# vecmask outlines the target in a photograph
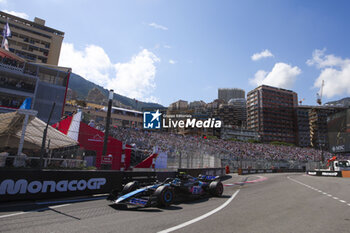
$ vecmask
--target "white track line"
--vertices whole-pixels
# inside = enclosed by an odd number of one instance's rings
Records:
[[[76,199],[72,199],[56,201],[37,202],[34,204],[41,205],[46,204],[50,204],[67,203],[80,202],[92,200],[97,200],[106,199],[106,196],[97,196],[99,197],[84,198]]]
[[[0,216],[0,219],[3,218],[14,216],[15,216],[27,213],[28,212],[18,212],[16,213],[5,215]]]
[[[288,176],[287,178],[294,182],[302,185],[313,190],[323,194],[324,195],[334,199],[335,200],[339,201],[340,202],[348,205],[349,207],[350,205],[350,204],[345,201],[340,199],[340,198],[333,196],[332,195],[325,192],[321,190],[320,190],[308,185],[296,180],[291,178]]]
[[[6,215],[2,215],[1,214],[0,219],[3,218],[14,216],[25,214],[33,212],[38,212],[40,211],[53,209],[62,207],[70,205],[71,204],[62,204],[64,205],[59,205],[43,208],[31,210],[23,212],[19,212],[11,214]]]
[[[100,195],[102,196],[100,196],[89,198],[74,199],[68,200],[53,201],[41,202],[37,202],[34,204],[39,205],[46,205],[64,203],[70,203],[87,201],[92,200],[97,200],[104,199],[107,197]],[[53,209],[70,205],[71,204],[63,204],[59,205],[51,206],[48,207],[37,209],[26,211],[18,212],[6,215],[2,215],[1,214],[0,219],[3,218],[20,215],[28,213],[41,211],[46,210]]]
[[[239,193],[240,189],[238,189],[226,202],[217,208],[203,215],[191,220],[178,225],[164,230],[157,232],[160,233],[166,233],[174,231],[187,226],[194,223],[202,220],[212,215],[226,207],[237,195]]]

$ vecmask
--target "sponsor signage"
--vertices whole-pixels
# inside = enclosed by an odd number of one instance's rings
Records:
[[[338,172],[322,172],[321,175],[324,176],[338,176]]]
[[[9,179],[3,180],[0,184],[0,195],[10,194],[9,195],[32,193],[30,194],[41,193],[48,193],[74,191],[94,190],[99,189],[106,183],[106,178],[92,178],[88,180],[81,179],[83,180],[61,180],[57,182],[48,180],[42,181],[35,180],[30,182],[26,179],[22,179],[15,181],[13,179]]]
[[[307,171],[307,174],[313,176],[318,176],[335,177],[342,177],[342,172],[340,171]]]
[[[87,195],[101,193],[108,193],[113,189],[121,189],[122,185],[122,173],[115,171],[49,171],[17,170],[2,170],[0,173],[0,201],[19,200],[23,200],[51,198]]]
[[[300,169],[242,169],[241,172],[242,175],[249,174],[267,173],[272,173],[289,172],[304,172],[304,170]]]
[[[101,163],[104,164],[112,164],[113,158],[112,156],[102,156],[102,160]]]

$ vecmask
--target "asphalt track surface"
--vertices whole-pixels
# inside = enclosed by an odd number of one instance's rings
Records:
[[[18,203],[0,204],[0,232],[124,232],[128,233],[137,232],[262,232],[270,233],[275,232],[350,232],[350,179],[329,177],[315,177],[302,174],[263,174],[243,176],[233,175],[231,179],[224,180],[225,190],[222,198],[206,198],[178,203],[166,209],[151,208],[139,209],[118,210],[102,197],[95,197],[95,200],[86,200],[70,203],[59,202],[48,204]]]

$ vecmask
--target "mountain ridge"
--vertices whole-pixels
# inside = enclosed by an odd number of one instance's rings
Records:
[[[350,107],[350,97],[346,97],[339,100],[333,101],[331,101],[324,104],[326,105],[340,106],[339,105],[346,107]]]
[[[108,93],[109,91],[105,88],[90,81],[77,74],[73,73],[71,73],[68,87],[77,93],[79,99],[83,99],[86,100],[89,92],[91,89],[96,88],[100,90],[107,99],[108,97]],[[118,93],[114,93],[113,99],[118,101],[123,104],[129,106],[134,109],[139,110],[145,109],[164,108],[162,105],[155,103],[139,101],[119,94]]]

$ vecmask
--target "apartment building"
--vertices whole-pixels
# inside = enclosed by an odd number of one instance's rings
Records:
[[[295,109],[297,105],[297,93],[290,90],[263,85],[262,85],[249,92],[247,95],[247,129],[259,132],[262,141],[265,142],[278,141],[296,144],[296,116]]]
[[[0,30],[2,31],[8,21],[12,36],[8,38],[9,44],[9,50],[19,56],[25,59],[30,62],[39,63],[49,64],[54,65],[58,65],[61,47],[64,36],[64,32],[45,26],[45,20],[35,17],[33,21],[28,20],[0,11]],[[0,39],[2,40],[4,36],[0,35]]]

